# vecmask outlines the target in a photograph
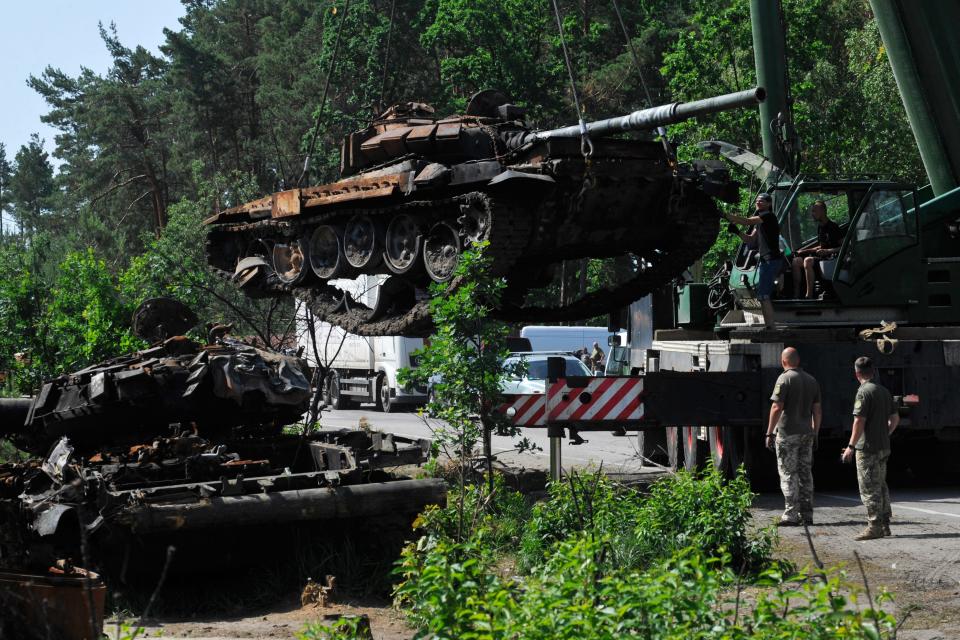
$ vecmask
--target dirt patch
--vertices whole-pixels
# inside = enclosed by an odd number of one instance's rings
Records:
[[[163,619],[155,621],[146,627],[146,634],[139,637],[188,638],[195,640],[231,640],[253,638],[290,639],[312,622],[323,621],[325,616],[336,615],[368,615],[375,640],[409,640],[414,634],[414,630],[407,625],[401,613],[391,607],[389,602],[382,600],[352,600],[334,603],[322,608],[313,606],[301,607],[295,597],[291,597],[273,610],[255,615],[243,615],[232,617],[220,617],[181,619]],[[115,638],[115,619],[108,630],[111,639]]]

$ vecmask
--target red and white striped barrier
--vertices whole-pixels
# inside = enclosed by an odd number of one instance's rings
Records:
[[[643,416],[642,397],[642,379],[635,377],[602,377],[591,379],[582,387],[570,387],[564,379],[549,384],[547,395],[547,422],[562,423],[624,422],[641,420]]]
[[[507,395],[499,410],[506,415],[516,427],[544,427],[550,424],[573,424],[588,425],[592,423],[623,423],[643,420],[643,380],[636,377],[600,377],[586,379],[585,386],[569,386],[565,378],[553,383],[547,382],[547,394]],[[578,378],[581,383],[585,378]]]
[[[505,395],[506,402],[500,407],[500,411],[506,415],[515,426],[525,427],[540,426],[546,426],[546,398],[544,394],[526,394],[522,395]]]

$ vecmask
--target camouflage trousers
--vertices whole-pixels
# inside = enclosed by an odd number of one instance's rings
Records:
[[[878,527],[890,522],[891,514],[890,498],[886,480],[887,461],[890,455],[890,450],[878,451],[858,451],[856,453],[856,464],[858,483],[862,501],[867,511],[868,523],[870,527]]]
[[[812,469],[814,433],[809,434],[787,435],[778,434],[776,438],[776,452],[781,489],[785,500],[785,508],[782,519],[797,522],[801,517],[809,521],[813,518],[813,494],[814,490]]]

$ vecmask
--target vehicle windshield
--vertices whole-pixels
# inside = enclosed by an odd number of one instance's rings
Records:
[[[796,251],[802,247],[815,241],[818,233],[818,224],[810,211],[818,201],[822,202],[826,209],[827,218],[843,227],[850,222],[850,199],[858,197],[845,190],[837,190],[831,191],[820,189],[808,189],[800,192],[787,211],[781,215],[781,234],[792,251]]]
[[[546,357],[537,357],[531,358],[526,358],[527,368],[525,379],[532,380],[547,380],[547,375],[548,364]],[[588,368],[581,361],[571,356],[569,357],[563,357],[565,364],[565,375],[569,377],[572,376],[591,376],[593,375]],[[509,357],[504,363],[506,367],[516,366],[521,361],[521,357]],[[514,377],[511,379],[518,379],[520,378]]]

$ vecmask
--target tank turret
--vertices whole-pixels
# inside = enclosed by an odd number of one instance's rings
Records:
[[[369,126],[345,137],[341,151],[341,179],[336,182],[284,191],[217,213],[208,219],[208,259],[211,267],[253,296],[297,295],[308,303],[316,316],[360,335],[422,335],[430,330],[426,291],[431,282],[449,282],[461,251],[476,242],[487,241],[493,270],[509,283],[497,316],[505,319],[555,321],[595,316],[624,305],[675,278],[713,244],[719,227],[714,198],[736,199],[736,186],[723,171],[700,165],[678,165],[659,141],[609,137],[626,131],[644,131],[710,113],[756,105],[765,98],[762,87],[698,101],[664,105],[613,118],[550,130],[533,131],[523,123],[523,110],[497,91],[487,90],[472,97],[464,115],[439,119],[429,105],[414,102],[393,106]],[[572,259],[613,257],[633,255],[636,273],[616,285],[561,305],[545,307],[527,303],[528,292],[549,282],[558,263]],[[363,305],[332,283],[361,275],[379,275],[382,283],[373,304]]]

